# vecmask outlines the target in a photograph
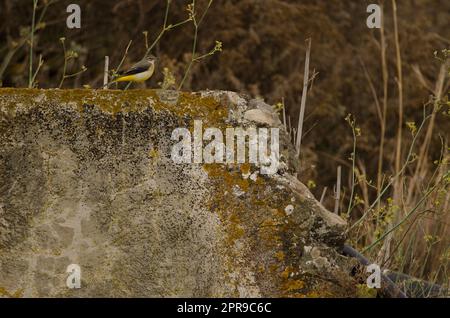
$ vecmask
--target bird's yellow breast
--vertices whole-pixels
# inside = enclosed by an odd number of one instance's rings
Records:
[[[128,75],[120,77],[115,80],[117,82],[122,82],[126,81],[131,82],[129,81],[136,82],[141,82],[145,81],[151,77],[153,75],[154,71],[154,64],[152,63],[148,70],[143,72],[131,75]]]

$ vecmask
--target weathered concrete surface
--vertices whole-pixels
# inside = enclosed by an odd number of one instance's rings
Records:
[[[192,94],[145,90],[121,91],[0,89],[0,296],[48,297],[115,296],[157,297],[162,296],[253,296],[278,297],[355,296],[357,283],[348,275],[355,262],[338,254],[344,240],[345,222],[322,207],[293,175],[295,168],[292,149],[285,134],[281,134],[282,165],[279,172],[271,177],[256,175],[260,168],[247,164],[228,166],[217,164],[174,164],[170,158],[172,130],[178,127],[192,127],[194,119],[202,119],[204,125],[217,127],[280,124],[268,105],[230,92],[207,92]],[[66,288],[67,266],[72,263],[80,264],[83,284],[79,290]]]

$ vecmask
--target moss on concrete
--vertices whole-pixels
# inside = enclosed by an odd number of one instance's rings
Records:
[[[202,119],[204,125],[223,129],[233,125],[247,126],[254,123],[246,122],[241,115],[248,109],[249,99],[229,92],[187,93],[152,90],[62,90],[0,89],[0,270],[8,274],[0,277],[1,296],[84,296],[208,296],[323,297],[356,295],[356,284],[349,274],[353,262],[337,253],[344,238],[342,224],[333,222],[305,189],[291,183],[287,171],[297,164],[288,157],[288,169],[273,176],[255,175],[260,168],[252,164],[231,165],[217,164],[175,164],[170,160],[172,130],[178,127],[192,127],[193,119]],[[82,289],[70,290],[65,286],[66,268],[72,262],[82,267]],[[281,154],[293,153],[292,146],[286,143],[286,136],[282,136]]]

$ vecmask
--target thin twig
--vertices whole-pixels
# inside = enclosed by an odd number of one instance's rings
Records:
[[[62,44],[64,53],[64,59],[63,72],[61,80],[59,84],[58,88],[61,89],[65,79],[69,78],[74,77],[85,72],[88,69],[83,65],[81,68],[81,70],[72,74],[66,74],[67,70],[67,62],[71,59],[76,57],[72,51],[67,52],[65,45],[65,39],[64,37],[59,39]]]
[[[398,123],[396,141],[396,146],[394,167],[396,176],[394,181],[393,194],[395,204],[399,206],[401,205],[402,188],[402,174],[399,173],[401,164],[401,158],[403,123],[403,85],[402,62],[400,48],[398,29],[397,8],[396,0],[392,0],[394,28],[394,33],[396,57],[397,77],[396,81],[398,90]],[[379,253],[379,258],[386,260],[390,258],[390,249],[393,236],[392,233],[387,236]],[[393,216],[393,223],[397,221],[399,217],[398,213]],[[392,224],[389,224],[388,227],[391,228]]]
[[[122,66],[124,62],[126,57],[127,57],[129,49],[132,43],[132,40],[130,40],[127,45],[125,51],[119,64],[116,69],[116,72],[118,72]]]
[[[361,65],[363,69],[365,76],[369,84],[369,87],[373,96],[376,107],[377,113],[380,123],[381,123],[383,119],[382,116],[382,112],[377,93],[375,87],[368,71],[365,65],[365,64],[361,58],[362,57],[358,57]]]
[[[165,33],[166,32],[185,24],[192,20],[190,19],[192,18],[188,18],[180,22],[173,24],[167,24],[170,5],[172,1],[173,0],[166,0],[166,7],[164,19],[163,26],[160,32],[156,38],[150,46],[148,48],[148,44],[146,44],[146,48],[147,48],[145,55],[146,56],[148,55],[155,46],[160,40]]]
[[[341,166],[338,166],[337,169],[337,178],[335,192],[335,202],[334,213],[337,214],[339,213],[340,198],[341,190]]]
[[[351,183],[351,191],[347,212],[347,213],[348,218],[353,207],[353,200],[355,187],[356,181],[355,183],[356,161],[356,146],[357,136],[355,120],[352,120],[350,116],[349,115],[348,120],[348,121],[352,129],[353,141],[353,147],[351,157],[352,164]]]
[[[147,55],[151,52],[152,48],[156,45],[163,35],[167,30],[166,28],[167,26],[168,15],[170,6],[172,0],[167,0],[166,3],[166,8],[164,20],[163,27],[161,31],[150,47],[147,49],[146,54]]]
[[[282,99],[283,115],[283,123],[286,133],[287,131],[287,127],[286,116],[286,112],[284,100],[284,96]]]
[[[292,131],[291,118],[292,117],[288,116],[288,133],[291,141],[293,140],[292,137]]]
[[[417,180],[424,175],[426,168],[426,160],[428,156],[428,151],[430,143],[432,138],[437,110],[438,110],[438,101],[442,98],[444,91],[444,85],[445,79],[447,75],[447,68],[449,65],[449,61],[448,61],[441,66],[439,74],[435,84],[435,88],[433,93],[435,100],[434,108],[429,125],[428,125],[424,140],[419,151],[418,160],[414,174],[409,186],[408,191],[407,202],[409,203],[412,197],[414,191],[418,184]]]
[[[38,65],[32,77],[32,81],[33,85],[34,85],[36,77],[38,73],[44,62],[43,58],[42,60],[42,55],[39,55],[39,58]]]
[[[109,65],[109,56],[105,56],[105,61],[104,74],[103,85],[103,89],[107,89],[108,81]]]
[[[381,198],[394,182],[396,176],[393,176],[386,186],[382,189],[375,200],[371,205],[367,211],[362,215],[360,219],[353,224],[349,229],[348,231],[350,231],[360,224],[368,215],[374,208],[375,206],[379,204]],[[410,162],[410,158],[412,157],[414,147],[417,141],[417,139],[419,135],[425,124],[431,116],[432,115],[428,115],[424,117],[424,118],[416,133],[413,138],[412,142],[410,146],[409,151],[404,164],[399,173],[403,173],[403,172],[406,168]]]
[[[395,171],[398,176],[394,188],[394,199],[396,202],[396,204],[400,204],[399,199],[400,195],[402,180],[401,176],[398,172],[400,171],[401,165],[402,140],[403,122],[403,84],[402,61],[400,49],[398,26],[397,15],[397,9],[396,0],[392,0],[393,11],[394,29],[395,46],[396,54],[397,74],[398,96],[398,123],[397,138],[395,158]]]
[[[29,64],[29,79],[28,88],[32,88],[33,86],[33,49],[34,43],[35,23],[35,19],[38,2],[38,0],[33,0],[33,5],[32,22],[31,26],[30,43]]]
[[[323,203],[323,201],[325,197],[327,191],[327,187],[325,186],[323,189],[323,191],[321,195],[320,202],[322,205]]]
[[[415,213],[416,211],[429,196],[430,194],[434,192],[434,191],[441,182],[438,182],[422,196],[415,206],[409,211],[403,219],[394,226],[384,233],[378,239],[363,250],[362,253],[365,253],[380,242],[384,240],[385,237],[395,230],[405,222],[409,219],[409,217]],[[445,182],[446,178],[450,177],[450,171],[445,174],[441,180]]]
[[[60,82],[58,88],[61,88],[65,79],[66,72],[67,66],[67,54],[65,44],[65,38],[61,38],[60,40],[62,44],[63,48],[64,57],[64,61],[62,77]]]
[[[183,78],[178,87],[178,90],[181,90],[186,80],[191,68],[193,64],[198,58],[195,56],[197,48],[198,33],[200,25],[202,22],[213,1],[214,0],[209,0],[207,6],[202,15],[200,19],[197,22],[196,15],[195,0],[193,0],[192,5],[192,20],[194,27],[194,36],[192,48],[191,59],[185,71]]]
[[[431,83],[426,79],[420,69],[419,65],[415,64],[416,65],[412,65],[412,69],[416,76],[418,80],[422,85],[425,88],[431,93],[433,94],[434,92],[434,88],[433,88]]]
[[[384,154],[384,146],[386,130],[387,107],[388,105],[388,82],[389,76],[387,63],[386,50],[385,26],[384,13],[384,3],[382,1],[380,5],[382,13],[381,19],[380,38],[381,59],[382,69],[383,93],[383,104],[382,119],[380,124],[381,128],[380,136],[379,154],[377,172],[377,196],[380,196],[380,194],[382,187],[381,183],[382,181]],[[378,203],[378,211],[380,207],[380,203]]]
[[[306,42],[307,46],[306,53],[305,66],[303,82],[303,89],[301,101],[299,117],[297,133],[296,142],[295,144],[296,146],[297,157],[300,156],[300,149],[302,137],[302,133],[303,125],[304,115],[306,104],[307,93],[309,76],[310,53],[311,51],[311,39],[307,39]]]
[[[13,47],[7,54],[3,59],[1,64],[0,67],[0,82],[2,78],[5,71],[12,59],[16,52],[26,43],[28,38],[31,37],[32,33],[30,29],[30,32],[17,41],[18,44]],[[47,1],[44,6],[40,14],[36,25],[37,27],[38,28],[34,30],[36,32],[39,28],[46,13],[48,8],[51,4],[55,3],[60,0],[55,0],[51,1]]]

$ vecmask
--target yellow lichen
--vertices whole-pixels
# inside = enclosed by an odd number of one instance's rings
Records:
[[[304,289],[305,284],[302,280],[294,279],[287,279],[283,285],[283,290],[287,292],[291,292],[301,290],[303,287]]]
[[[162,101],[158,95],[158,91],[150,89],[136,90],[97,90],[75,89],[70,90],[48,89],[28,89],[0,88],[0,97],[7,109],[14,109],[19,106],[29,108],[41,104],[66,105],[82,111],[84,105],[89,105],[97,107],[106,113],[114,115],[120,112],[140,112],[150,107],[156,111],[168,111],[178,115],[203,118],[206,124],[215,125],[219,123],[223,123],[228,114],[228,109],[218,101],[212,97],[202,97],[198,94],[185,92],[180,93],[175,103]]]
[[[1,287],[0,288],[0,297],[18,298],[22,298],[23,296],[23,289],[19,289],[17,290],[13,293],[8,292],[5,288]]]
[[[284,261],[285,256],[283,251],[277,251],[279,252],[275,253],[275,258],[276,256],[277,260],[281,262]]]

